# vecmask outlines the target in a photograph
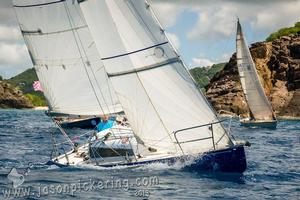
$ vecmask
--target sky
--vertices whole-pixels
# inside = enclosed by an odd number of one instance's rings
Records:
[[[239,17],[249,44],[255,42],[265,40],[269,34],[283,27],[293,26],[295,22],[300,21],[300,0],[149,0],[162,25],[166,30],[167,35],[179,52],[188,67],[191,68],[198,66],[209,66],[215,63],[226,62],[235,51],[235,37],[237,16]],[[0,0],[0,75],[5,78],[9,78],[19,73],[32,66],[29,56],[17,23],[11,0]]]

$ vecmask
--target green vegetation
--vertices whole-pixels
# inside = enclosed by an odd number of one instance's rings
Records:
[[[24,94],[29,93],[33,93],[34,91],[32,87],[33,82],[37,80],[38,80],[38,78],[34,69],[32,68],[30,69],[28,69],[21,73],[7,80],[6,81],[10,83],[12,85],[19,88]]]
[[[34,106],[43,106],[47,105],[44,97],[42,96],[40,96],[33,94],[28,93],[24,95],[31,101]]]
[[[38,78],[34,68],[30,68],[23,72],[5,81],[7,81],[7,82],[21,90],[26,97],[31,100],[32,104],[35,106],[47,106],[45,98],[42,92],[38,91],[34,91],[32,85],[34,81],[38,80]]]
[[[299,33],[300,33],[300,22],[297,22],[294,27],[283,28],[274,33],[270,34],[270,36],[265,40],[268,42],[272,41],[276,39],[277,39],[282,36],[286,36],[290,34]]]
[[[4,80],[3,79],[1,75],[0,76],[0,81]]]
[[[191,73],[195,80],[199,86],[200,88],[204,89],[210,82],[210,81],[216,73],[220,72],[225,67],[226,63],[218,63],[220,64],[215,64],[210,67],[197,67],[190,70]]]

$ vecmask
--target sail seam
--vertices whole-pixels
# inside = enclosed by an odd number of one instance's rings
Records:
[[[168,43],[168,41],[158,44],[154,45],[148,47],[133,51],[126,53],[113,56],[103,58],[100,60],[107,60],[111,59],[125,56],[137,53],[143,51],[153,48],[164,45]]]
[[[21,8],[32,7],[42,6],[54,4],[59,3],[66,1],[67,0],[61,0],[52,2],[37,4],[23,5],[13,5],[13,7]]]
[[[175,58],[169,59],[165,61],[155,64],[142,67],[138,69],[134,69],[121,72],[111,73],[107,73],[108,75],[108,77],[112,77],[126,75],[134,73],[136,73],[148,70],[154,69],[156,68],[165,66],[169,64],[175,63],[180,61],[181,60],[177,57]]]

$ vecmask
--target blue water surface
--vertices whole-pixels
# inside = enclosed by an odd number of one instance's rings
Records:
[[[271,199],[300,199],[300,121],[288,121],[280,120],[276,130],[262,129],[251,129],[239,126],[238,120],[233,120],[231,132],[236,138],[249,140],[253,146],[246,149],[248,167],[244,175],[232,174],[198,173],[184,171],[180,165],[170,166],[162,164],[153,164],[135,168],[118,167],[110,169],[84,166],[79,168],[62,168],[46,165],[52,150],[51,139],[51,134],[55,134],[59,143],[63,138],[53,123],[42,111],[26,110],[0,110],[0,199]],[[21,185],[14,188],[11,180],[7,176],[14,167],[23,180]],[[69,130],[71,136],[81,133],[81,130]]]

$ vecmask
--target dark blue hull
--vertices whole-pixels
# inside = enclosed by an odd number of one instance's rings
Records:
[[[117,164],[99,165],[99,166],[103,167],[126,166],[135,166],[148,164],[155,163],[166,163],[170,165],[180,162],[185,164],[190,163],[184,167],[185,170],[196,171],[208,171],[215,172],[238,173],[242,173],[246,170],[247,166],[245,153],[244,146],[236,146],[231,148],[215,151],[208,152],[198,156],[199,157],[190,156],[186,156],[174,157],[162,159],[145,161],[141,162],[133,162]],[[47,164],[53,164],[57,165],[61,167],[66,166],[61,164],[51,161]]]
[[[101,120],[99,117],[94,117],[96,118],[92,118],[84,119],[72,122],[64,122],[60,123],[60,126],[63,128],[75,128],[90,129],[94,129],[96,126]]]
[[[238,173],[242,173],[246,170],[247,166],[246,157],[245,153],[244,146],[235,146],[237,147],[207,153],[202,156],[190,165],[185,167],[188,169],[194,171],[210,171],[219,172]]]

